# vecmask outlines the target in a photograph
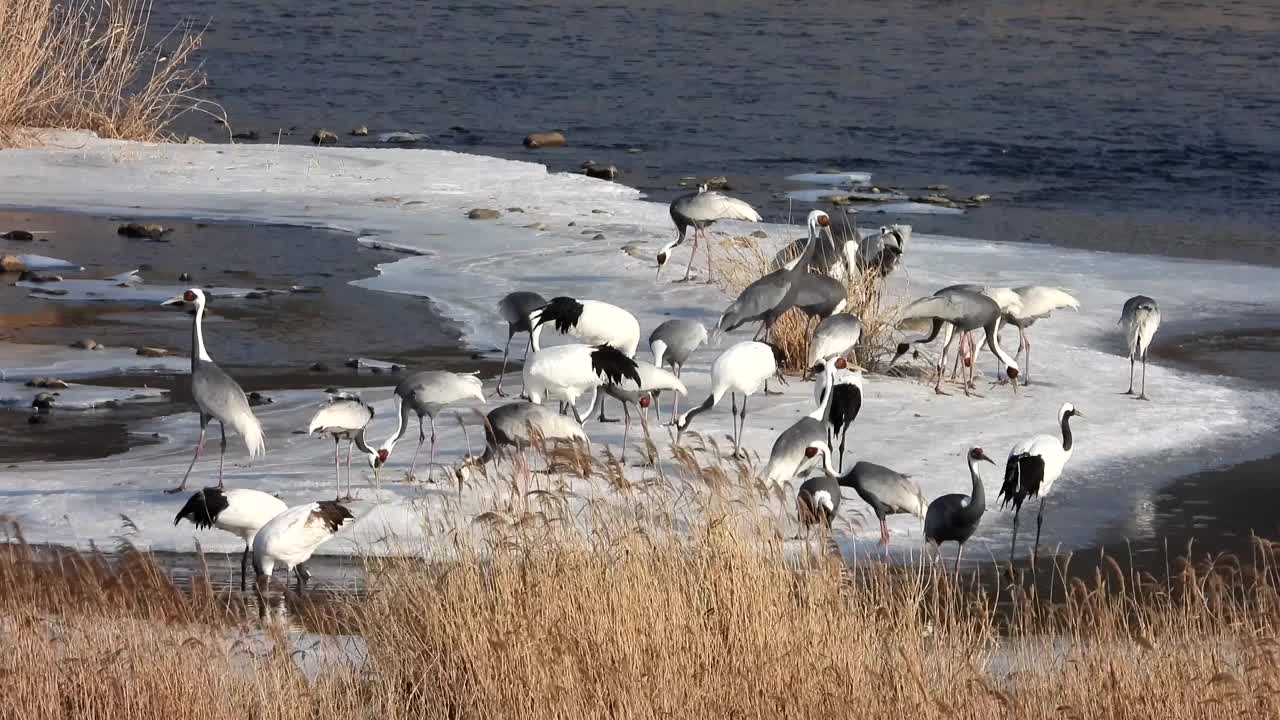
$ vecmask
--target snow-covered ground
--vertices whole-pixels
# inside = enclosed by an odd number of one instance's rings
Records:
[[[143,145],[63,133],[41,149],[0,152],[0,204],[101,213],[293,224],[346,230],[381,245],[412,251],[359,284],[372,290],[427,295],[465,328],[467,342],[479,350],[501,349],[506,329],[493,312],[497,299],[514,288],[608,300],[636,312],[644,334],[668,317],[693,317],[711,326],[729,300],[706,284],[676,284],[682,252],[656,283],[652,252],[673,233],[665,204],[644,201],[635,189],[578,175],[548,174],[543,166],[441,151],[214,145]],[[1277,393],[1221,378],[1151,366],[1148,383],[1155,402],[1136,402],[1123,395],[1128,370],[1117,322],[1122,301],[1139,292],[1159,299],[1166,323],[1254,312],[1280,301],[1280,271],[1272,268],[1105,253],[916,234],[908,251],[907,272],[893,282],[897,295],[924,295],[956,282],[1061,285],[1083,301],[1081,313],[1061,312],[1034,327],[1036,384],[1014,399],[1006,388],[984,389],[986,398],[936,397],[929,386],[908,379],[869,377],[864,407],[851,437],[852,454],[912,474],[929,497],[970,487],[963,453],[978,444],[1000,459],[1019,438],[1038,432],[1055,433],[1055,410],[1067,399],[1089,416],[1076,424],[1076,453],[1046,512],[1045,542],[1086,545],[1102,530],[1139,532],[1150,519],[1150,494],[1171,476],[1261,455],[1280,415]],[[18,518],[28,539],[84,544],[120,533],[122,513],[140,528],[140,541],[159,549],[191,550],[194,530],[171,521],[182,500],[164,493],[186,469],[198,428],[195,415],[144,422],[136,430],[171,438],[105,461],[31,463],[0,471],[0,513]],[[297,435],[322,397],[318,391],[274,393],[277,403],[257,409],[267,432],[268,456],[248,467],[239,438],[231,438],[227,484],[276,491],[290,504],[329,496],[332,489],[332,442]],[[483,492],[392,483],[385,485],[375,511],[322,551],[333,553],[400,547],[441,526],[443,518],[465,519],[493,505]],[[747,447],[765,456],[778,433],[811,408],[811,387],[794,380],[783,396],[753,399],[745,436]],[[754,332],[749,328],[699,353],[683,374],[695,399],[709,391],[708,367],[718,350]],[[978,540],[1003,556],[1012,515],[990,510]],[[388,389],[363,393],[377,407],[372,434],[379,441],[394,428]],[[452,418],[440,423],[439,457],[453,461],[465,452],[464,438]],[[899,548],[917,545],[919,523],[899,517],[889,525]],[[693,429],[726,435],[728,407],[698,417]],[[597,446],[620,444],[621,426],[592,424],[587,429]],[[216,472],[216,439],[192,478],[195,485],[210,482]],[[387,481],[402,473],[412,452],[412,432],[383,475]],[[199,538],[206,549],[235,550],[233,537],[208,532]],[[765,224],[771,243],[798,237],[801,229]],[[466,211],[479,206],[503,211],[499,220],[467,220]],[[993,502],[1002,468],[991,468],[985,479]],[[869,549],[876,532],[867,526],[856,545]],[[217,360],[217,332],[206,330],[210,351]],[[360,355],[359,338],[351,338],[350,355]],[[739,234],[755,227],[716,227]],[[37,374],[68,374],[55,367]]]

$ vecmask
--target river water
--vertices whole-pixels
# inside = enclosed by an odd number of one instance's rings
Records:
[[[415,130],[431,136],[423,145],[543,162],[553,169],[573,169],[586,159],[618,165],[624,182],[667,200],[683,175],[722,175],[774,220],[795,212],[780,195],[787,174],[830,168],[872,171],[876,182],[912,191],[946,183],[955,195],[992,194],[989,207],[958,217],[907,217],[921,230],[987,238],[1280,264],[1280,72],[1280,6],[1263,0],[1236,0],[1207,7],[1195,2],[1122,2],[892,3],[629,0],[625,2],[424,3],[407,0],[315,0],[302,6],[288,0],[167,0],[157,5],[156,28],[168,28],[185,17],[209,28],[200,57],[211,80],[207,95],[225,108],[236,131],[257,130],[263,139],[306,142],[317,127],[333,128],[347,144],[372,141],[344,136],[349,128],[365,124],[373,131]],[[525,133],[563,128],[571,145],[559,150],[527,151],[519,144]],[[177,129],[225,142],[228,131],[195,114]]]

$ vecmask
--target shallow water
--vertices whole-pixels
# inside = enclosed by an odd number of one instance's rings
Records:
[[[209,27],[200,58],[211,80],[208,96],[225,106],[237,131],[253,129],[273,143],[280,128],[285,142],[307,142],[316,127],[333,128],[345,144],[373,142],[344,135],[351,126],[366,125],[374,132],[411,129],[431,135],[425,145],[545,162],[554,169],[575,169],[585,159],[618,164],[623,181],[667,200],[683,175],[725,175],[772,219],[800,211],[777,197],[786,175],[830,167],[874,172],[874,182],[922,193],[927,184],[947,183],[956,195],[993,194],[989,206],[955,218],[911,216],[910,221],[930,232],[1194,257],[1280,264],[1276,230],[1280,211],[1280,76],[1271,71],[1280,43],[1280,9],[1264,0],[1236,0],[1209,7],[1190,2],[1007,3],[976,7],[928,2],[884,3],[642,0],[628,3],[568,2],[423,4],[406,0],[317,0],[302,8],[286,0],[174,0],[157,6],[156,27],[169,27],[185,16]],[[572,145],[560,150],[526,151],[519,144],[525,133],[563,127]],[[195,114],[178,129],[225,142],[228,132]]]

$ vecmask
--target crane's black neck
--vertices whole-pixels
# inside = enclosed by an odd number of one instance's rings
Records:
[[[1061,427],[1063,439],[1063,449],[1068,452],[1072,450],[1073,442],[1073,437],[1069,422],[1072,413],[1068,412],[1063,415],[1061,422]]]
[[[715,404],[715,395],[711,394],[698,406],[688,411],[684,417],[684,425],[687,428],[695,416],[712,408]]]

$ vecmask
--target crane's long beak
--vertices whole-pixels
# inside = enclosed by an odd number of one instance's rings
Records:
[[[169,299],[161,303],[162,306],[176,306],[185,304],[185,300],[183,296],[179,295]]]

